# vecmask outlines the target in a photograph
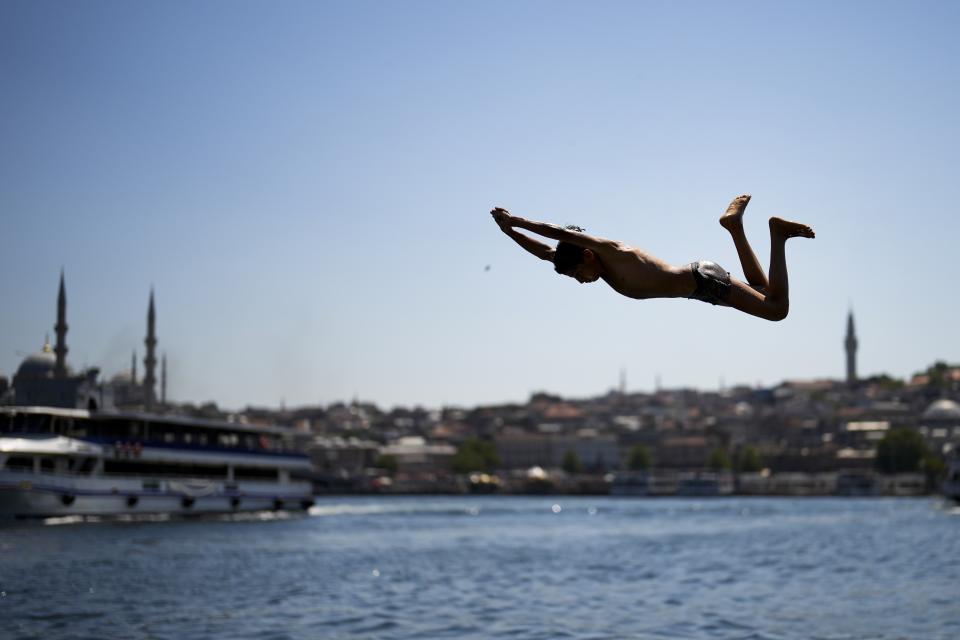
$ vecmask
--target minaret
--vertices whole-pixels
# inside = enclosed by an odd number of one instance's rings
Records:
[[[64,277],[64,273],[61,269],[57,308],[57,322],[55,326],[56,338],[56,346],[54,350],[56,356],[55,377],[64,379],[67,375],[66,362],[66,355],[68,351],[66,344],[66,334],[68,330],[68,326],[66,322],[66,299]]]
[[[137,380],[137,371],[136,352],[134,349],[132,353],[131,366],[131,383],[136,386]]]
[[[166,404],[167,371],[166,356],[165,351],[162,356],[161,365],[161,397],[160,402],[161,406],[165,406]]]
[[[856,354],[858,346],[858,342],[855,333],[853,313],[851,309],[848,315],[847,331],[845,340],[846,360],[846,380],[848,385],[853,386],[857,383],[856,358]]]
[[[155,374],[155,366],[157,362],[155,356],[155,347],[157,343],[155,332],[155,315],[154,294],[152,288],[151,290],[147,319],[147,335],[144,342],[146,347],[146,355],[144,361],[145,369],[145,373],[143,381],[144,403],[146,409],[152,409],[155,401],[155,386],[157,382]]]

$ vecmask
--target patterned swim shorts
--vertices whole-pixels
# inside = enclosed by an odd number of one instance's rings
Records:
[[[730,274],[715,263],[703,260],[691,263],[690,267],[696,283],[696,289],[688,298],[704,301],[714,305],[723,304],[731,288]]]

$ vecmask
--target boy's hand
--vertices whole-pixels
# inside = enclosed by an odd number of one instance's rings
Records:
[[[495,207],[490,213],[495,221],[502,230],[506,231],[511,228],[512,215],[505,209],[500,207]]]

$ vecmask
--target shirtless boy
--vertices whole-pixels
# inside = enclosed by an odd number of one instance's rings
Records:
[[[745,235],[742,218],[751,195],[741,195],[733,200],[719,222],[732,236],[747,282],[740,282],[713,262],[701,261],[679,267],[668,264],[648,253],[620,242],[592,236],[575,227],[563,228],[555,225],[527,220],[511,214],[503,208],[494,208],[491,213],[501,230],[529,252],[541,259],[552,262],[557,272],[585,283],[602,279],[619,294],[636,299],[685,297],[734,308],[749,314],[772,321],[779,321],[787,316],[789,308],[787,268],[785,257],[785,241],[794,237],[815,238],[813,230],[809,226],[775,217],[770,218],[771,250],[769,274],[765,274]],[[558,241],[556,249],[515,230],[522,229]]]

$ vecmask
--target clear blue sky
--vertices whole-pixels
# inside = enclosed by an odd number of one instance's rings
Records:
[[[57,280],[63,266],[68,284],[70,364],[100,366],[108,377],[129,366],[131,350],[142,360],[148,290],[156,288],[159,344],[169,358],[169,396],[178,401],[216,400],[221,406],[327,403],[357,397],[384,405],[472,404],[521,400],[537,389],[582,397],[614,388],[624,367],[629,390],[650,390],[658,374],[666,387],[774,383],[787,378],[842,377],[845,315],[852,304],[860,340],[860,371],[906,376],[938,359],[960,360],[956,263],[960,185],[960,4],[953,2],[48,2],[4,0],[0,5],[0,373],[12,376],[25,353],[38,351],[54,323]],[[494,204],[535,219],[583,225],[589,232],[637,245],[677,265],[706,257],[740,275],[734,247],[716,220],[732,196],[752,192],[746,228],[763,262],[768,258],[767,216],[781,214],[813,225],[818,238],[788,243],[792,308],[788,320],[774,324],[691,300],[626,300],[599,283],[587,287],[558,276],[502,235],[487,214]]]

